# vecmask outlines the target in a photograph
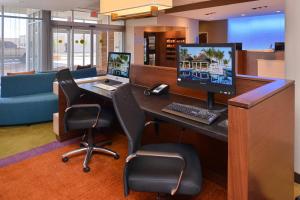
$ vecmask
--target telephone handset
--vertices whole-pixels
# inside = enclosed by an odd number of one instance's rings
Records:
[[[169,87],[169,85],[165,84],[157,84],[153,85],[150,89],[145,90],[144,93],[147,96],[149,96],[153,94],[154,95],[159,95],[168,93]]]

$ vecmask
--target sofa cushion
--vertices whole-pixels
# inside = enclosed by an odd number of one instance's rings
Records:
[[[9,76],[5,76],[1,77],[1,97],[10,97],[26,95],[30,95],[39,93],[43,93],[52,92],[52,87],[55,76],[56,73],[42,73],[44,74],[25,75]]]
[[[38,122],[51,121],[54,113],[58,111],[58,97],[51,92],[49,93],[43,93],[16,97],[0,98],[0,125],[8,125],[25,124],[29,124]]]

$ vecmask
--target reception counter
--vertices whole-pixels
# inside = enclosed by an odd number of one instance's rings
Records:
[[[143,138],[143,143],[156,142],[179,142],[192,144],[198,151],[202,164],[204,177],[223,186],[227,193],[227,200],[250,200],[254,199],[293,200],[294,168],[294,130],[295,94],[294,81],[238,75],[236,81],[237,92],[235,96],[216,95],[216,102],[228,105],[228,129],[217,128],[217,124],[210,127],[203,125],[186,126],[189,122],[183,119],[181,123],[170,120],[171,116],[159,114],[159,110],[153,111],[152,104],[156,102],[155,106],[174,97],[183,101],[202,101],[206,99],[206,91],[179,87],[176,80],[177,74],[176,68],[139,65],[132,65],[130,73],[131,82],[134,87],[149,87],[158,82],[162,82],[170,85],[170,95],[154,101],[143,95],[143,90],[136,89],[134,92],[138,101],[149,117],[159,117],[163,116],[161,120],[167,120],[161,126],[159,135],[155,136],[152,131],[145,131]],[[57,140],[64,141],[81,134],[76,133],[64,132],[63,118],[66,107],[66,99],[56,82],[54,91],[58,92],[59,98],[59,112],[57,116]],[[97,81],[100,78],[92,80],[82,80],[77,83]],[[103,101],[93,96],[92,100],[100,102]]]
[[[237,51],[236,54],[237,71],[239,74],[255,76],[259,76],[258,71],[258,67],[259,65],[258,60],[264,60],[269,61],[276,60],[283,61],[284,59],[284,51],[264,50],[251,50],[245,51],[247,50],[243,50],[241,51]],[[271,66],[268,70],[272,70]],[[276,72],[272,73],[271,71],[271,74],[276,74]]]

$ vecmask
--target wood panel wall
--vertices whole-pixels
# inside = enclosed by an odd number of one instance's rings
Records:
[[[177,85],[177,68],[151,66],[143,65],[132,65],[130,75],[132,83],[138,85],[149,87],[157,83],[165,83],[170,85],[170,92],[173,93],[204,100],[208,97],[205,91],[201,90],[194,89],[181,87]],[[252,90],[271,82],[273,79],[261,79],[249,76],[243,76],[241,75],[237,77],[236,89],[237,93],[236,96]],[[232,98],[234,96],[229,96],[217,94],[216,97],[216,101],[220,103],[227,104],[228,99]]]
[[[284,199],[293,200],[294,160],[294,114],[295,110],[294,99],[294,85],[292,84],[286,88],[277,92],[268,98],[248,109],[235,106],[229,106],[229,128],[228,149],[229,153],[228,168],[228,199],[241,200],[264,199],[280,200]]]

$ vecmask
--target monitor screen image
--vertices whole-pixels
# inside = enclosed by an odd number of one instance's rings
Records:
[[[229,94],[234,92],[234,85],[235,73],[233,73],[235,69],[235,48],[234,44],[201,44],[203,45],[195,44],[183,44],[178,46],[178,83],[187,86],[196,87],[200,87],[212,92],[225,93],[229,92]]]
[[[107,74],[120,77],[129,78],[130,62],[131,58],[131,54],[129,53],[111,52],[110,51],[108,58],[108,67]]]

